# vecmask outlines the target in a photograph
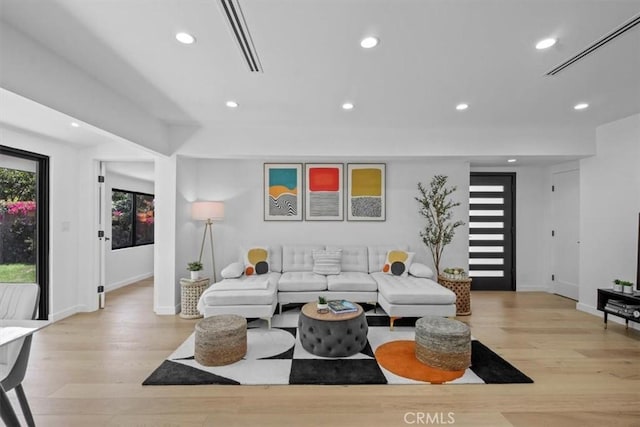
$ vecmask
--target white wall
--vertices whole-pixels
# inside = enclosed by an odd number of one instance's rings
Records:
[[[449,185],[457,185],[455,199],[461,203],[456,212],[456,218],[468,223],[468,204],[469,164],[463,161],[395,160],[386,162],[386,222],[327,221],[321,222],[302,221],[292,222],[263,221],[263,162],[259,160],[197,160],[196,198],[202,200],[225,200],[225,220],[214,224],[214,240],[217,271],[237,259],[241,246],[251,244],[382,244],[408,243],[416,253],[416,260],[432,265],[431,257],[418,234],[425,222],[418,213],[418,204],[414,199],[418,194],[417,185],[419,181],[427,186],[435,173],[449,176]],[[468,226],[458,228],[453,243],[445,249],[442,266],[461,266],[468,268]],[[191,242],[184,241],[182,247],[195,259],[198,255],[203,224],[190,224],[196,231],[189,234]],[[210,253],[205,250],[204,260],[206,265]],[[178,204],[189,203],[184,197]],[[178,212],[189,209],[178,206]],[[357,160],[345,158],[344,163]],[[313,162],[324,162],[322,158]]]
[[[0,45],[2,49],[2,72],[0,76],[0,86],[10,91],[64,113],[104,130],[136,142],[151,149],[165,154],[169,153],[169,127],[158,119],[88,74],[82,69],[67,61],[28,37],[5,22],[0,27]]]
[[[580,226],[580,289],[578,309],[602,315],[595,310],[597,303],[597,289],[611,287],[611,280],[618,278],[635,282],[637,256],[638,214],[640,210],[640,114],[601,126],[597,130],[597,156],[581,160],[580,177],[580,209],[581,213]]]
[[[515,221],[516,229],[516,291],[548,291],[548,285],[545,280],[546,262],[545,254],[544,219],[546,211],[545,180],[545,171],[543,167],[523,166],[514,166],[510,167],[472,167],[471,172],[489,172],[516,173]]]
[[[105,290],[109,291],[152,276],[153,272],[153,264],[154,244],[113,250],[108,244],[105,256]],[[107,171],[105,178],[106,197],[105,216],[106,220],[105,231],[107,237],[111,237],[111,208],[110,199],[113,188],[150,194],[154,194],[154,183],[125,176]]]
[[[78,176],[78,150],[57,141],[34,134],[28,133],[0,125],[0,139],[3,145],[49,156],[50,160],[50,297],[49,305],[50,319],[55,320],[65,317],[83,309],[83,303],[79,297],[79,284],[76,273],[79,254],[78,245],[78,217],[84,211],[78,207],[78,194],[77,190]]]

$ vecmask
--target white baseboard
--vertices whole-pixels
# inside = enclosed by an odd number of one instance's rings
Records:
[[[88,312],[86,305],[77,305],[55,313],[49,313],[49,321],[55,322],[71,316],[77,313],[82,312]]]
[[[516,285],[516,291],[519,292],[548,292],[550,291],[548,287],[547,286],[533,285]]]
[[[158,315],[175,315],[180,312],[180,304],[178,304],[174,306],[166,306],[156,307],[154,308],[154,312]]]
[[[153,276],[153,272],[148,272],[135,276],[131,277],[121,281],[105,285],[105,292],[109,292],[117,289],[145,279],[149,278]]]
[[[594,315],[602,318],[603,316],[603,312],[599,311],[594,307],[583,303],[578,302],[576,305],[576,309],[580,311]]]

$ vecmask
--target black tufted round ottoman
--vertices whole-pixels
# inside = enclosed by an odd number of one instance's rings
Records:
[[[359,352],[365,347],[367,340],[368,325],[362,307],[355,303],[358,308],[356,312],[340,314],[326,313],[318,313],[315,301],[303,306],[299,317],[298,330],[303,348],[313,354],[325,357],[343,357],[350,356]]]

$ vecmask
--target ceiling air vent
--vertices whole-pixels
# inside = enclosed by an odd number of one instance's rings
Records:
[[[238,0],[220,0],[220,4],[223,11],[223,15],[226,17],[231,30],[241,51],[242,56],[245,60],[251,72],[263,72],[262,68],[244,17]]]
[[[637,25],[640,24],[640,15],[636,15],[636,16],[619,27],[610,32],[575,55],[546,73],[549,76],[553,76],[590,54],[601,47],[617,38],[626,32],[632,29]]]

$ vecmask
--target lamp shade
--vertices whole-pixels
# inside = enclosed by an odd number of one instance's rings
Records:
[[[224,203],[219,201],[203,201],[201,202],[193,202],[192,205],[191,215],[193,220],[220,220],[224,219]]]

